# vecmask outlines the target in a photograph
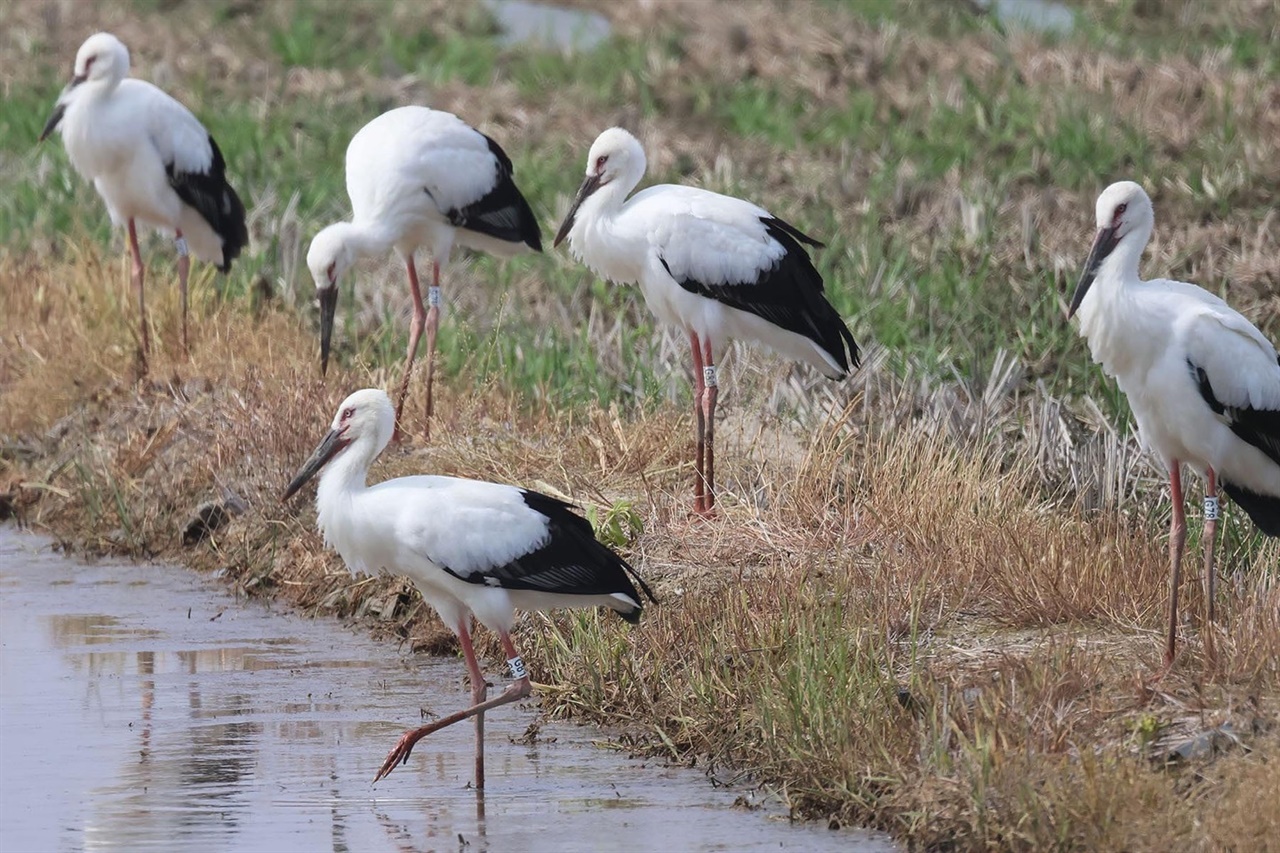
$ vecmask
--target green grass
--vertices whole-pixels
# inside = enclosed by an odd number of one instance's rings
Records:
[[[1043,252],[1032,269],[1009,255],[1009,235],[1021,226],[996,217],[1000,201],[1019,191],[1056,188],[1089,197],[1109,181],[1133,175],[1153,187],[1184,186],[1192,215],[1224,218],[1244,211],[1260,221],[1273,199],[1241,166],[1253,130],[1240,126],[1234,103],[1259,94],[1231,92],[1211,104],[1216,122],[1185,151],[1167,155],[1135,121],[1096,95],[1025,84],[1010,66],[983,78],[928,75],[914,107],[906,110],[866,87],[850,86],[845,97],[817,103],[797,80],[707,76],[675,80],[654,70],[679,62],[689,48],[682,24],[660,29],[643,42],[614,38],[594,52],[573,55],[497,46],[493,21],[478,6],[435,18],[396,18],[377,4],[355,4],[341,16],[320,1],[297,3],[289,15],[244,12],[228,2],[212,8],[213,18],[251,26],[247,47],[283,67],[327,68],[391,77],[413,72],[429,86],[463,83],[480,96],[493,84],[512,83],[530,111],[563,101],[580,106],[587,121],[572,138],[524,139],[490,128],[515,160],[517,180],[542,220],[548,250],[556,213],[574,189],[582,166],[582,143],[627,107],[650,119],[687,119],[709,129],[731,149],[735,139],[785,158],[841,159],[866,172],[861,213],[825,186],[799,188],[806,201],[767,185],[769,173],[736,170],[730,184],[710,187],[756,199],[828,244],[814,255],[833,301],[859,334],[888,346],[896,363],[979,377],[1000,350],[1013,350],[1057,394],[1088,393],[1108,402],[1121,399],[1088,360],[1072,328],[1061,320],[1060,288]],[[487,382],[496,376],[533,398],[565,406],[588,400],[642,404],[667,386],[666,368],[656,364],[655,328],[633,290],[602,286],[587,269],[545,256],[506,264],[487,258],[475,261],[476,275],[494,288],[490,317],[452,314],[441,330],[442,374]],[[269,91],[254,100],[235,93],[224,79],[184,79],[188,101],[226,152],[234,181],[251,208],[264,203],[258,245],[219,286],[232,299],[247,292],[255,278],[280,279],[284,208],[292,201],[303,245],[320,226],[349,214],[341,167],[346,146],[354,130],[391,104],[375,91],[354,90],[322,104]],[[72,171],[56,141],[34,145],[65,70],[64,57],[49,57],[40,85],[11,91],[0,119],[0,229],[11,252],[73,233],[118,240],[93,189]],[[1069,39],[1094,44],[1102,35],[1163,55],[1179,44],[1192,55],[1229,48],[1245,67],[1271,67],[1276,49],[1259,32],[1235,30],[1208,14],[1195,24],[1211,41],[1194,45],[1126,8],[1090,3],[1077,14],[1082,30]],[[861,2],[826,7],[890,30],[883,74],[893,77],[908,37],[1001,39],[989,20],[948,4]],[[538,277],[548,298],[580,310],[590,299],[633,316],[621,354],[607,369],[582,328],[532,322],[509,288],[517,273]],[[959,185],[965,198],[985,209],[986,224],[977,235],[918,231],[885,218],[903,184],[924,190]],[[394,362],[402,355],[407,330],[390,321],[360,342],[348,323],[337,354],[376,364]],[[698,154],[649,175],[647,181],[706,181],[711,159]],[[311,286],[301,264],[292,286],[305,295]],[[1088,239],[1088,215],[1080,213],[1080,256]]]

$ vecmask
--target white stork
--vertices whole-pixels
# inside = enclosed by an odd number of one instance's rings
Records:
[[[714,507],[714,423],[717,389],[714,349],[735,338],[761,344],[783,355],[811,365],[832,378],[842,378],[859,363],[859,350],[850,331],[825,296],[823,281],[802,244],[820,248],[822,244],[750,202],[697,188],[672,185],[654,185],[626,199],[645,174],[646,158],[640,143],[628,131],[613,127],[600,134],[590,149],[585,178],[553,244],[557,246],[568,236],[573,254],[600,276],[620,284],[638,283],[649,308],[660,320],[681,328],[689,337],[693,355],[697,436],[695,512],[710,513]]]
[[[146,372],[149,338],[144,295],[144,268],[138,244],[135,221],[174,235],[177,249],[184,350],[188,345],[187,322],[189,250],[224,273],[248,242],[244,204],[227,181],[223,156],[211,135],[187,108],[151,83],[128,77],[130,58],[126,46],[110,33],[98,33],[87,39],[77,51],[72,80],[61,93],[40,137],[41,142],[58,129],[74,168],[93,182],[116,224],[126,224],[141,319],[139,353],[141,369]]]
[[[530,695],[530,679],[510,636],[516,607],[526,610],[607,606],[633,625],[639,620],[643,603],[635,584],[653,602],[651,590],[628,563],[596,539],[589,522],[558,499],[512,486],[443,476],[406,476],[366,487],[368,467],[391,440],[396,417],[388,396],[378,389],[353,392],[340,406],[327,435],[285,490],[286,501],[322,468],[316,501],[318,523],[327,543],[337,550],[352,572],[386,570],[408,576],[442,619],[458,635],[472,683],[472,706],[406,733],[388,755],[374,782],[407,760],[418,739],[469,717],[476,717],[476,788],[484,788],[483,712]],[[473,649],[470,628],[472,616],[499,635],[514,680],[500,696],[487,700],[487,686]]]
[[[427,337],[426,421],[423,433],[429,437],[435,344],[439,312],[441,270],[447,266],[454,244],[506,257],[528,248],[541,252],[540,230],[531,208],[514,183],[512,161],[494,140],[474,129],[453,114],[418,106],[405,106],[385,112],[362,127],[351,140],[346,153],[346,181],[353,212],[353,221],[328,225],[312,240],[307,259],[321,304],[321,367],[327,369],[339,279],[358,259],[395,250],[405,264],[414,304],[406,362],[396,406],[397,432],[420,337],[425,326]],[[413,256],[423,246],[432,256],[432,280],[428,295],[429,312],[424,308]]]
[[[1170,549],[1171,583],[1166,663],[1172,663],[1176,646],[1178,598],[1185,531],[1181,470],[1184,462],[1206,477],[1204,549],[1208,619],[1214,619],[1214,541],[1219,514],[1218,485],[1241,507],[1267,536],[1280,536],[1280,364],[1275,347],[1251,323],[1216,296],[1195,285],[1166,279],[1140,280],[1139,261],[1152,232],[1154,216],[1150,198],[1138,183],[1126,181],[1113,184],[1098,197],[1096,209],[1097,234],[1067,315],[1078,315],[1081,334],[1086,338],[1093,357],[1126,394],[1144,442],[1168,469],[1173,506]]]

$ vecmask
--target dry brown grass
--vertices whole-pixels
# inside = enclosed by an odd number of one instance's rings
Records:
[[[1018,401],[998,391],[902,383],[871,369],[849,409],[818,412],[810,441],[777,424],[726,423],[725,479],[736,485],[713,523],[687,517],[689,433],[682,413],[626,417],[604,410],[565,413],[531,410],[495,387],[469,394],[458,384],[443,389],[441,428],[431,446],[392,450],[373,473],[376,479],[427,470],[515,482],[561,492],[590,507],[634,499],[646,526],[629,551],[663,599],[638,630],[625,632],[595,613],[528,619],[521,627],[552,707],[614,725],[636,746],[782,786],[798,811],[877,825],[929,848],[1246,849],[1269,829],[1246,819],[1275,783],[1273,727],[1280,684],[1280,610],[1275,543],[1234,557],[1244,580],[1226,599],[1215,664],[1205,658],[1196,617],[1184,627],[1185,652],[1172,672],[1159,681],[1160,628],[1167,595],[1158,503],[1118,438],[1081,439],[1079,423],[1050,401]],[[132,318],[121,265],[87,253],[58,267],[7,262],[0,332],[0,434],[7,435],[2,472],[29,522],[91,548],[157,556],[222,570],[246,593],[278,595],[313,613],[363,617],[376,630],[423,650],[450,651],[453,639],[398,579],[352,579],[312,530],[311,510],[279,505],[278,492],[317,437],[334,404],[352,388],[391,379],[341,369],[326,382],[316,377],[313,334],[292,313],[267,307],[254,318],[197,290],[194,354],[177,353],[173,289],[156,288],[151,310],[161,344],[149,381],[132,381]],[[179,536],[192,508],[226,489],[242,497],[249,509],[206,544],[183,551]],[[1204,729],[1228,723],[1248,746],[1165,771],[1146,759]],[[1082,510],[1107,477],[1118,483],[1100,510]],[[1109,456],[1116,471],[1085,477],[1083,466]]]
[[[1164,535],[1169,515],[1159,478],[1088,400],[1067,406],[1026,380],[1052,373],[1056,351],[1023,368],[1000,357],[981,380],[884,371],[873,346],[868,369],[840,388],[761,361],[728,357],[719,460],[726,499],[712,524],[687,517],[692,432],[685,411],[550,410],[465,375],[441,388],[434,443],[390,450],[373,477],[428,471],[507,481],[561,493],[598,510],[631,499],[646,525],[628,551],[663,600],[633,632],[593,613],[529,618],[520,627],[550,707],[609,724],[637,748],[781,787],[800,813],[881,826],[925,849],[1255,850],[1274,844],[1280,644],[1279,546],[1242,541],[1240,514],[1229,512],[1223,569],[1239,580],[1223,596],[1215,662],[1204,655],[1194,546],[1188,560],[1184,656],[1158,680],[1166,587]],[[420,651],[452,652],[454,639],[399,579],[353,579],[314,533],[311,510],[276,499],[340,399],[357,386],[390,384],[394,375],[338,367],[325,382],[316,375],[314,334],[296,314],[268,304],[254,316],[210,297],[207,277],[197,282],[192,357],[176,351],[176,295],[157,269],[148,295],[161,346],[148,382],[132,380],[134,312],[123,264],[65,238],[59,261],[26,254],[0,261],[0,494],[12,491],[25,519],[85,548],[155,556],[225,573],[245,593],[278,596],[309,612],[356,618]],[[262,46],[251,18],[209,26],[198,4],[184,4],[186,27],[115,4],[50,3],[0,6],[0,55],[71,55],[88,30],[110,27],[146,49],[147,76],[192,80],[261,98],[262,110],[293,98],[419,100],[578,154],[605,123],[625,122],[647,139],[655,172],[691,160],[690,181],[722,189],[743,180],[751,193],[799,208],[816,201],[855,219],[881,151],[853,157],[836,145],[791,151],[757,138],[728,139],[701,111],[688,79],[794,83],[818,109],[871,89],[885,123],[929,105],[975,106],[950,79],[961,72],[996,92],[1020,79],[1045,88],[1042,120],[1052,127],[1071,118],[1059,89],[1110,100],[1144,132],[1168,134],[1159,164],[1187,157],[1190,145],[1230,103],[1248,137],[1243,160],[1208,176],[1226,196],[1257,206],[1280,180],[1280,87],[1256,72],[1175,58],[1155,63],[1069,46],[1045,50],[1032,38],[966,34],[951,40],[867,25],[834,4],[733,4],[734,14],[689,16],[678,2],[601,6],[624,36],[677,27],[686,62],[652,51],[648,85],[673,92],[655,116],[640,117],[627,90],[584,122],[582,105],[562,93],[520,94],[512,84],[438,86],[371,70],[284,69]],[[1043,299],[1024,284],[1034,269],[1070,269],[1087,244],[1089,193],[1043,188],[1044,175],[994,188],[956,170],[934,181],[917,180],[906,162],[890,209],[878,212],[886,240],[902,240],[922,269],[943,253],[979,253],[960,239],[963,203],[979,204],[997,223],[987,276],[1007,283],[1017,306]],[[1230,284],[1229,299],[1271,333],[1280,328],[1280,246],[1274,220],[1235,210],[1203,218],[1186,187],[1152,186],[1160,214],[1150,271]],[[462,266],[456,304],[470,317],[499,315],[497,299],[515,297],[536,323],[564,324],[568,307],[525,270],[502,297]],[[234,492],[249,507],[207,543],[183,550],[180,533],[196,503]],[[1164,768],[1152,760],[1195,734],[1228,723],[1245,745]],[[869,296],[911,308],[916,293],[859,268]],[[1266,18],[1266,3],[1237,0],[1230,9],[1242,21]],[[609,319],[592,319],[606,361],[615,358]],[[32,85],[34,65],[14,63],[12,85]],[[280,218],[255,227],[281,235],[298,225]],[[279,205],[262,193],[255,216],[277,216]],[[396,4],[393,15],[420,15],[415,4]],[[1197,23],[1215,14],[1179,4]],[[298,233],[281,247],[297,261]],[[381,277],[401,290],[397,269]]]

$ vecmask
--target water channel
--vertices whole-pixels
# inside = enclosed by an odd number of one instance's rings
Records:
[[[533,704],[503,708],[487,716],[487,791],[469,789],[474,731],[469,724],[441,731],[419,745],[407,764],[374,787],[370,780],[402,730],[418,723],[423,708],[447,713],[468,700],[460,660],[401,656],[395,647],[329,619],[311,619],[234,598],[219,580],[178,567],[70,560],[33,535],[0,526],[0,851],[421,851],[877,851],[894,849],[880,837],[854,830],[831,831],[823,823],[791,824],[776,803],[753,811],[734,805],[739,797],[767,804],[769,796],[749,788],[718,789],[699,771],[634,758],[606,746],[598,730],[569,723],[547,722],[532,743],[521,738],[539,714]]]

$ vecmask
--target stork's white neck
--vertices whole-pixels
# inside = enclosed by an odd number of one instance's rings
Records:
[[[626,230],[617,226],[626,199],[639,181],[640,175],[620,177],[603,186],[584,201],[577,212],[576,222],[569,235],[569,242],[574,255],[586,264],[599,276],[619,284],[632,284],[639,280],[641,270],[635,259],[643,257],[643,251],[631,251],[627,245],[629,241]]]
[[[390,250],[396,237],[385,225],[377,220],[369,221],[354,221],[340,224],[342,238],[348,249],[355,258],[361,258],[386,255]]]
[[[1137,312],[1129,295],[1144,284],[1139,276],[1139,263],[1151,232],[1151,224],[1146,224],[1124,235],[1108,257],[1100,265],[1096,276],[1077,313],[1081,333],[1085,336],[1094,360],[1102,365],[1107,373],[1118,376],[1127,372],[1135,359],[1139,360],[1150,342],[1144,329],[1148,319]]]
[[[343,520],[349,518],[350,503],[367,489],[367,476],[369,467],[382,448],[377,446],[372,436],[367,434],[360,437],[331,460],[320,475],[316,496],[317,521],[325,539],[344,555],[344,529]]]

